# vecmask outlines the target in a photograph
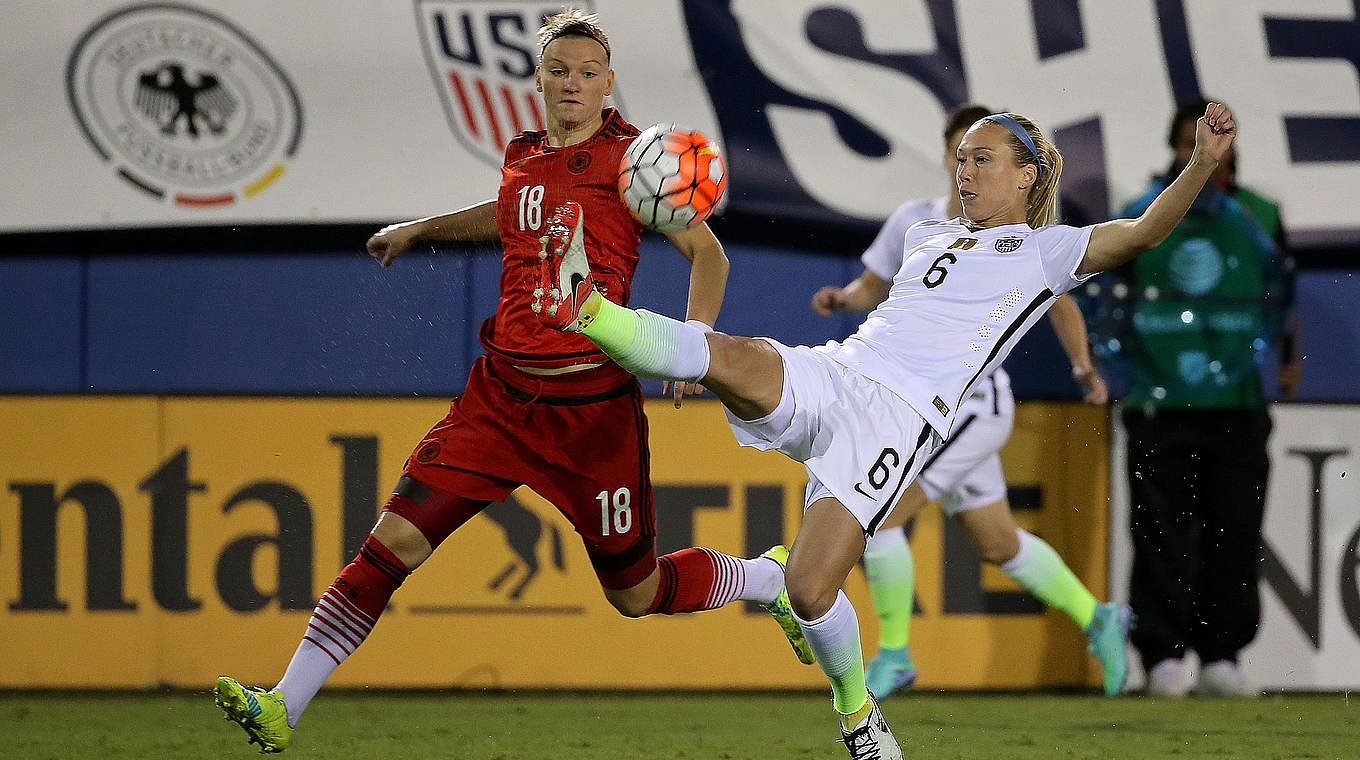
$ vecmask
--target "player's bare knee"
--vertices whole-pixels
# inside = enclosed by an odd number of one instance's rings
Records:
[[[814,578],[792,574],[786,576],[786,585],[791,605],[795,613],[801,620],[812,621],[824,616],[835,602],[839,588],[830,587],[825,583],[819,582]]]
[[[639,618],[648,614],[658,593],[659,571],[653,570],[649,575],[633,585],[623,588],[612,588],[608,585],[603,586],[605,597],[621,616],[628,618]]]
[[[370,534],[396,556],[412,572],[429,557],[432,552],[430,542],[413,523],[392,512],[384,511]]]
[[[623,617],[634,619],[646,616],[649,608],[648,604],[629,599],[611,599],[611,602],[615,608]]]
[[[779,404],[783,388],[783,363],[778,353],[767,341],[713,332],[706,335],[710,350],[709,370],[702,382],[709,390],[713,391],[732,413],[743,419],[753,419],[764,416]]]

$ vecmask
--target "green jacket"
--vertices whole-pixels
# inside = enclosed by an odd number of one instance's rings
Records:
[[[1281,231],[1278,207],[1260,196],[1238,188],[1232,195],[1211,186],[1202,193],[1181,223],[1161,245],[1137,258],[1122,273],[1129,290],[1124,346],[1121,351],[1131,368],[1128,404],[1147,407],[1186,409],[1253,408],[1263,404],[1258,364],[1268,338],[1277,335],[1282,325],[1285,297],[1283,255],[1276,242]],[[1167,184],[1159,179],[1139,198],[1121,212],[1124,217],[1138,217]]]

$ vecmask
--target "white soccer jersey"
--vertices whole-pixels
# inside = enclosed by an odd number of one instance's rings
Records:
[[[902,263],[904,252],[903,243],[908,229],[919,222],[927,220],[943,220],[948,218],[949,196],[943,196],[932,200],[918,200],[905,202],[887,219],[871,244],[861,256],[861,261],[868,270],[885,280],[892,280]]]
[[[1023,223],[972,231],[961,218],[947,221],[923,221],[910,228],[905,238],[906,254],[886,298],[845,342],[833,341],[819,348],[834,360],[888,387],[910,404],[943,438],[949,435],[960,405],[977,381],[998,368],[1020,338],[1045,313],[1057,297],[1082,281],[1074,274],[1085,253],[1092,229],[1053,224],[1035,230]]]

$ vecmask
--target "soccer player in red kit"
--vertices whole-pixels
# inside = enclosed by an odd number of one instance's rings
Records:
[[[814,662],[784,592],[783,546],[750,560],[695,547],[657,558],[646,422],[640,383],[583,336],[548,329],[527,308],[538,274],[550,210],[572,199],[588,211],[593,285],[604,297],[627,304],[642,230],[617,196],[617,174],[622,154],[639,131],[603,102],[613,86],[608,40],[593,15],[567,10],[547,19],[539,34],[538,88],[543,94],[548,129],[520,134],[507,147],[498,198],[451,213],[384,227],[368,241],[368,251],[386,267],[418,241],[501,240],[504,251],[499,304],[480,330],[485,353],[474,364],[464,392],[414,450],[370,537],[321,598],[281,682],[269,691],[224,677],[217,680],[214,701],[268,753],[285,749],[299,717],[331,672],[366,639],[397,587],[450,534],[491,502],[502,500],[525,484],[557,506],[579,532],[607,599],[626,617],[713,609],[736,599],[758,601],[773,613],[803,661]],[[728,261],[712,231],[703,223],[667,237],[692,262],[687,317],[707,329],[716,320],[725,290]],[[677,407],[683,395],[702,389],[679,383],[673,392]]]

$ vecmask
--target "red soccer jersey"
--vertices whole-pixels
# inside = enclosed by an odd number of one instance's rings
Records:
[[[619,198],[617,187],[618,167],[625,151],[639,131],[611,108],[606,108],[601,128],[584,142],[565,147],[549,146],[545,131],[523,132],[507,146],[496,208],[497,225],[504,250],[499,302],[495,313],[482,324],[481,341],[486,350],[520,366],[551,367],[608,360],[595,345],[579,334],[559,332],[544,326],[529,308],[532,290],[536,287],[540,263],[541,237],[546,234],[547,223],[556,208],[567,201],[578,201],[585,214],[585,242],[596,287],[605,298],[623,305],[628,303],[632,278],[638,261],[641,226],[635,221]]]

